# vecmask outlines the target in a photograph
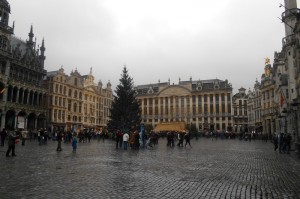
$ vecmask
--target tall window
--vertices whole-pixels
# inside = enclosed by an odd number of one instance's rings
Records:
[[[71,100],[68,100],[68,111],[71,111]]]
[[[77,112],[77,104],[75,102],[73,105],[73,111],[76,112]]]

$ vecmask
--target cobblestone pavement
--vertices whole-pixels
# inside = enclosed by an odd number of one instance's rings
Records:
[[[35,142],[27,142],[26,146],[16,145],[16,151],[17,157],[5,157],[6,147],[0,149],[0,199],[11,198],[98,198],[187,198],[300,198],[300,159],[296,157],[294,151],[290,155],[273,152],[273,145],[259,140],[249,142],[237,140],[212,140],[205,138],[197,140],[191,139],[192,147],[180,147],[168,148],[164,139],[159,140],[159,145],[152,149],[128,150],[115,149],[115,143],[109,140],[98,142],[94,140],[89,143],[79,143],[77,153],[72,153],[71,144],[63,144],[63,152],[56,152],[56,142],[51,141],[45,146],[40,146]]]

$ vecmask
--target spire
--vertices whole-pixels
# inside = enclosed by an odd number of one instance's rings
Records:
[[[45,48],[44,42],[44,38],[43,37],[42,44],[42,45],[40,49],[41,51],[41,55],[44,56]]]
[[[33,26],[31,25],[30,31],[28,35],[29,37],[29,42],[33,42],[33,36],[34,38],[33,30]]]
[[[38,49],[40,49],[40,53],[39,58],[40,59],[42,68],[44,68],[44,62],[46,58],[45,55],[45,51],[44,38],[43,38],[41,47]]]
[[[92,75],[92,66],[90,69],[90,75]]]
[[[28,35],[29,37],[29,41],[28,39],[27,43],[30,48],[32,48],[34,47],[33,36],[34,38],[33,30],[33,26],[31,25],[30,31]]]

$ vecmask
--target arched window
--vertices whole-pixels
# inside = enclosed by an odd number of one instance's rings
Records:
[[[75,102],[73,105],[73,111],[76,112],[77,112],[77,104]]]
[[[74,98],[77,98],[77,90],[75,90],[74,93]]]

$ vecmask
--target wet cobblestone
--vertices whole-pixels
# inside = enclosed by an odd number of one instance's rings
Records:
[[[190,141],[193,147],[170,148],[166,147],[166,140],[159,140],[159,145],[152,149],[128,150],[115,149],[115,143],[109,140],[98,142],[94,140],[90,143],[79,143],[76,154],[72,152],[71,144],[62,144],[63,152],[56,152],[56,142],[49,141],[48,145],[40,146],[35,142],[27,142],[26,146],[16,145],[16,157],[5,158],[6,147],[0,149],[0,198],[115,198],[172,198],[176,199],[185,198],[267,198],[300,198],[300,160],[293,155],[274,153],[272,144],[263,142],[259,140],[248,142],[237,140],[212,140],[203,138]]]

